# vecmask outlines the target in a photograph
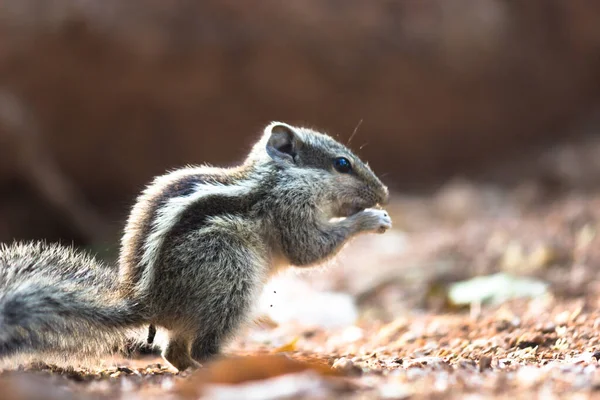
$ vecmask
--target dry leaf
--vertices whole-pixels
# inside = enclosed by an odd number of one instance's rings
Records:
[[[204,368],[198,371],[179,385],[177,392],[185,396],[198,395],[204,390],[207,385],[233,385],[256,381],[265,380],[283,375],[312,371],[321,376],[328,377],[342,376],[342,374],[325,364],[313,361],[297,361],[283,355],[256,355],[252,356],[223,358],[210,363]]]
[[[280,353],[296,351],[297,347],[297,343],[299,339],[299,337],[295,337],[293,340],[284,345],[277,348],[273,350],[273,353]]]

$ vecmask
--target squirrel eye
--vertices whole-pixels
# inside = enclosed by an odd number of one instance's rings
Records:
[[[343,173],[349,173],[352,169],[350,161],[347,158],[343,157],[339,157],[334,160],[334,167],[338,172]]]

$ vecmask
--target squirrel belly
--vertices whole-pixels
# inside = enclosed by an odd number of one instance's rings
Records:
[[[0,360],[19,354],[43,354],[57,352],[86,355],[110,349],[133,330],[150,326],[150,340],[157,326],[168,331],[168,341],[163,350],[163,357],[178,370],[193,368],[215,356],[246,320],[268,277],[283,264],[304,268],[321,263],[336,255],[349,239],[361,233],[382,233],[391,227],[391,220],[386,211],[372,208],[387,203],[388,190],[365,163],[344,146],[327,135],[308,129],[275,122],[269,125],[242,165],[234,168],[185,167],[156,178],[139,196],[131,212],[124,231],[118,265],[110,267],[60,246],[38,244],[5,246],[0,249]]]

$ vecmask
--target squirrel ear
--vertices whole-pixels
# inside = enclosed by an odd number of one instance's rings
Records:
[[[266,148],[267,154],[273,159],[277,161],[284,161],[294,163],[297,152],[298,144],[299,140],[297,134],[292,127],[281,123],[275,123],[268,128],[268,135],[270,133]]]

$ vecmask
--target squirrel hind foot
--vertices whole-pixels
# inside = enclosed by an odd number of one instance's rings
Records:
[[[190,344],[189,340],[180,337],[176,337],[171,339],[163,351],[162,356],[169,364],[181,372],[190,369],[194,370],[200,368],[201,364],[192,359],[190,352]]]

